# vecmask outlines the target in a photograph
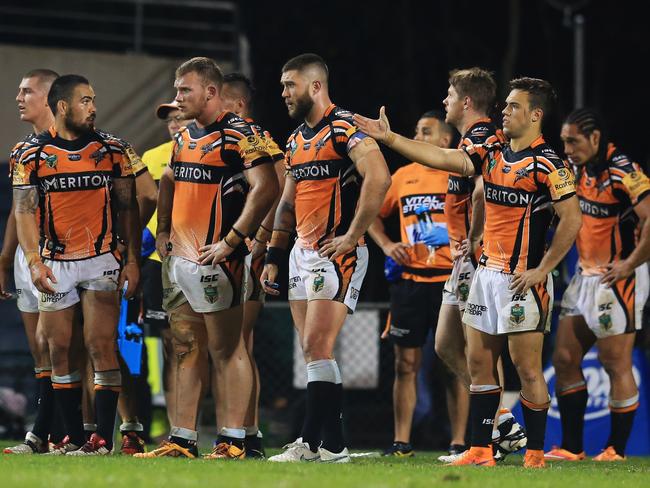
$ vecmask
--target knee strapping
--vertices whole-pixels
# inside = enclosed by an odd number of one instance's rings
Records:
[[[77,370],[65,375],[56,375],[52,374],[51,379],[53,387],[54,389],[81,388],[81,373]]]
[[[307,381],[310,382],[320,381],[338,384],[342,383],[341,375],[336,360],[323,359],[309,362],[307,365]]]
[[[102,390],[106,389],[113,390],[119,390],[121,386],[121,374],[120,370],[108,370],[104,371],[95,371],[94,376],[94,390]]]
[[[550,407],[551,401],[550,395],[549,394],[547,402],[539,404],[532,402],[525,398],[522,392],[520,392],[520,400],[522,404],[531,410],[536,411],[541,411],[546,410]]]
[[[562,396],[577,392],[582,390],[586,390],[587,388],[586,382],[583,379],[582,381],[562,387],[556,387],[557,392],[557,396]]]
[[[621,400],[614,400],[610,398],[609,405],[610,411],[617,413],[625,413],[637,409],[639,404],[639,393],[635,394],[635,395],[627,399]]]

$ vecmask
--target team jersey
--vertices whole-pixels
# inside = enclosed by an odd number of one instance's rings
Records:
[[[272,162],[266,142],[255,131],[250,124],[233,113],[224,112],[217,117],[215,122],[203,128],[198,127],[194,121],[175,134],[170,166],[174,175],[174,191],[170,239],[172,246],[171,254],[196,262],[200,254],[199,248],[217,242],[229,232],[243,210],[247,188],[247,183],[243,172],[258,165]],[[230,256],[232,260],[246,255],[246,246],[242,242]]]
[[[445,216],[451,244],[459,243],[466,239],[468,234],[471,220],[472,202],[472,194],[474,187],[473,177],[464,177],[455,173],[449,173],[447,193],[445,199]],[[464,148],[470,145],[504,143],[505,138],[501,130],[496,127],[488,117],[477,121],[467,130],[459,144],[458,148]]]
[[[605,273],[606,264],[624,259],[631,253],[635,245],[635,231],[639,220],[634,211],[634,206],[650,194],[650,181],[638,164],[631,161],[611,143],[608,148],[606,160],[599,164],[590,164],[574,167],[576,178],[576,192],[579,199],[583,222],[576,241],[579,257],[580,272],[584,275],[593,275]]]
[[[411,260],[403,268],[402,278],[420,282],[445,282],[450,275],[452,264],[449,246],[438,247],[432,252],[421,239],[422,225],[431,222],[446,225],[444,214],[448,172],[432,169],[416,163],[412,163],[397,170],[392,177],[392,181],[379,214],[380,218],[385,218],[399,211],[401,242],[409,245],[408,254]],[[422,206],[428,207],[428,211],[419,214],[415,212]]]
[[[274,162],[277,162],[283,160],[285,156],[283,152],[274,140],[269,132],[270,131],[265,130],[251,118],[245,118],[244,120],[249,123],[251,127],[255,132],[258,135],[263,138],[264,142],[266,142],[269,153]]]
[[[9,160],[9,176],[10,180],[13,180],[13,171],[14,167],[24,151],[29,147],[29,141],[35,138],[37,134],[31,133],[13,147],[10,153]],[[40,207],[36,209],[35,216],[37,222],[40,222]]]
[[[110,134],[93,130],[72,141],[59,137],[53,127],[29,140],[14,167],[12,176],[14,188],[36,186],[39,192],[41,251],[43,257],[55,260],[79,260],[93,257],[115,250],[115,235],[113,231],[113,210],[111,206],[111,190],[114,178],[134,178],[133,168],[124,143]]]
[[[322,119],[313,128],[303,123],[288,138],[286,157],[288,171],[296,183],[295,205],[297,244],[306,249],[318,249],[325,239],[346,233],[354,216],[359,195],[361,178],[348,154],[367,135],[357,130],[352,120],[352,113],[331,104],[326,110]]]
[[[567,164],[561,160],[540,135],[528,148],[518,152],[513,151],[508,144],[480,145],[469,146],[463,149],[470,157],[476,173],[483,175],[485,202],[485,223],[483,241],[483,252],[479,263],[491,269],[510,274],[517,273],[536,267],[542,259],[545,248],[545,236],[553,215],[551,204],[575,196],[574,176]]]

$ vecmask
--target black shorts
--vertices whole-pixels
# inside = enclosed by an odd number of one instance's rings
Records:
[[[425,344],[429,330],[435,331],[442,300],[442,294],[445,282],[428,283],[409,280],[400,280],[390,286],[391,306],[390,310],[391,314],[389,337],[393,343],[401,347],[421,347]]]
[[[162,306],[162,299],[163,293],[162,289],[161,262],[150,259],[145,259],[142,265],[141,270],[143,314],[144,323],[149,326],[149,334],[153,336],[160,336],[160,331],[168,327],[168,317]]]

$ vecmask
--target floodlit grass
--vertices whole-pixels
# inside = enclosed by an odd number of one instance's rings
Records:
[[[527,488],[538,487],[559,488],[600,487],[617,488],[650,486],[650,458],[630,458],[624,463],[597,463],[590,461],[575,463],[549,463],[546,470],[525,470],[521,468],[522,456],[513,455],[496,468],[449,468],[435,461],[438,453],[419,452],[415,458],[405,459],[383,458],[355,458],[351,464],[344,465],[300,464],[275,464],[264,461],[250,460],[232,462],[200,460],[170,459],[142,460],[119,456],[78,458],[66,457],[0,455],[0,487],[89,487],[102,486],[141,488],[211,487],[220,486],[225,488],[244,487],[355,487],[461,487],[470,486],[482,488]],[[10,444],[2,441],[1,448]]]

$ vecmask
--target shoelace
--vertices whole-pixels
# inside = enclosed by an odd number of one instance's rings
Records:
[[[71,441],[70,440],[69,436],[66,435],[61,441],[53,446],[53,450],[58,450],[64,448],[66,444],[67,444]]]

